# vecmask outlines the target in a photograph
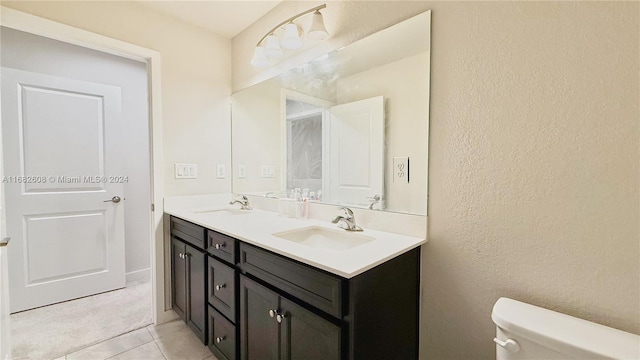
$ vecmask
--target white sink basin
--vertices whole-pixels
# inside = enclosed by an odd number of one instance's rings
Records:
[[[326,250],[332,250],[336,251],[350,249],[364,244],[374,240],[372,237],[339,229],[330,229],[322,227],[312,226],[303,228],[276,233],[272,235],[277,237],[311,247]]]
[[[210,213],[222,216],[235,215],[240,215],[249,214],[251,210],[245,210],[233,208],[215,208],[217,209],[212,209],[200,210],[194,211],[194,213],[201,214]]]

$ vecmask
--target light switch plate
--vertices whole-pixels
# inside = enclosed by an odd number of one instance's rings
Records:
[[[238,178],[246,178],[246,166],[244,165],[238,165]]]
[[[393,182],[404,183],[409,183],[410,179],[409,174],[410,176],[409,169],[409,157],[393,157]]]
[[[225,178],[225,165],[223,164],[217,164],[216,169],[216,176],[218,179],[222,179]]]
[[[197,178],[197,164],[184,164],[176,163],[175,166],[175,178],[178,179],[193,179]]]
[[[261,166],[260,176],[263,178],[274,178],[275,176],[275,166],[271,165],[265,165]]]

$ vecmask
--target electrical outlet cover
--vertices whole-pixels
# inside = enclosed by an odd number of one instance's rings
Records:
[[[216,177],[220,179],[226,178],[225,177],[225,165],[223,164],[218,164],[216,168]]]
[[[244,165],[238,165],[238,178],[246,178],[246,166]]]
[[[393,157],[393,182],[405,183],[409,183],[410,180],[409,175],[409,157]]]

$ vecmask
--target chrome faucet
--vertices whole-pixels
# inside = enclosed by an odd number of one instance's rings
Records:
[[[249,200],[246,195],[241,195],[239,198],[232,201],[228,204],[232,205],[237,203],[240,204],[241,208],[241,210],[252,210],[252,209],[249,203]]]
[[[264,197],[267,198],[271,198],[278,199],[278,196],[276,196],[275,192],[271,191],[266,193],[265,193]]]
[[[340,222],[344,225],[338,225],[342,228],[348,231],[363,231],[362,227],[357,226],[355,221],[355,217],[351,209],[347,207],[340,207],[339,210],[343,210],[345,214],[336,216],[331,222],[335,224]]]
[[[370,203],[368,207],[369,210],[373,210],[373,207],[379,202],[381,198],[379,194],[378,196],[377,194],[372,197],[368,197],[368,198],[370,201]]]

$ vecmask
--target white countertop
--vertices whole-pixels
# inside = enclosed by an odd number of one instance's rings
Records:
[[[337,225],[324,221],[312,219],[295,219],[282,216],[274,212],[255,209],[246,214],[238,215],[223,214],[218,212],[197,213],[201,211],[214,209],[214,207],[202,208],[177,208],[165,207],[165,213],[169,214],[238,239],[245,242],[315,267],[346,278],[351,278],[399,255],[426,243],[425,239],[421,238],[367,229],[356,234],[368,236],[375,239],[359,246],[343,250],[325,250],[286,240],[272,235],[276,233],[312,226],[336,229]],[[217,208],[230,208],[222,206]]]

